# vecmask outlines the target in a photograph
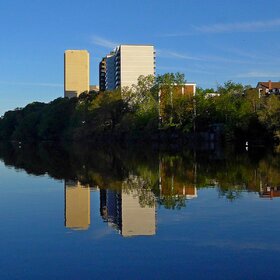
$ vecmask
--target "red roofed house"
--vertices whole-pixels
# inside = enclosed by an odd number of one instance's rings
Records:
[[[260,82],[257,84],[257,88],[259,91],[260,96],[263,95],[268,95],[273,94],[280,95],[280,82],[272,82],[271,80],[267,82]]]

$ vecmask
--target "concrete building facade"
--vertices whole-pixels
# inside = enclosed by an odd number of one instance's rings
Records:
[[[103,77],[105,72],[105,90],[113,90],[120,87],[130,87],[134,84],[137,84],[138,79],[140,75],[146,76],[151,75],[155,75],[155,51],[154,46],[150,45],[120,45],[113,51],[108,55],[102,59],[99,73],[100,81],[102,81],[101,77]],[[104,81],[102,85],[100,82],[100,88],[104,86]]]
[[[64,96],[70,98],[74,97],[78,97],[81,93],[89,91],[89,84],[90,86],[89,77],[89,55],[88,51],[84,50],[66,50],[64,54]]]

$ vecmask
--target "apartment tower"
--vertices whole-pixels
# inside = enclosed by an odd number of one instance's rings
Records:
[[[70,98],[74,97],[78,97],[81,93],[85,92],[89,92],[89,55],[88,51],[84,50],[66,50],[64,54],[64,96]]]
[[[140,75],[146,76],[151,75],[155,75],[155,53],[154,46],[150,45],[121,45],[117,47],[116,46],[115,50],[102,59],[100,65],[104,66],[100,68],[100,87],[106,90],[113,90],[120,87],[130,87],[134,84],[137,84],[138,79]],[[105,76],[105,79],[101,79],[101,78]]]

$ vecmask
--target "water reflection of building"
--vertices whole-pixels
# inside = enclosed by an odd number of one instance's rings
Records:
[[[195,167],[188,170],[184,171],[185,178],[181,178],[180,174],[176,174],[176,167],[171,172],[172,168],[170,166],[164,162],[160,162],[159,169],[159,182],[160,198],[169,197],[183,197],[186,199],[190,199],[197,198],[197,190],[195,182],[196,182],[196,171]]]
[[[108,189],[99,189],[100,193],[100,214],[103,219],[111,227],[117,230],[123,237],[138,236],[148,236],[155,235],[156,231],[156,198],[153,192],[147,187],[147,181],[140,177],[131,175],[122,182],[122,188],[116,190]],[[181,207],[185,206],[185,199],[192,199],[197,197],[196,180],[196,168],[190,168],[184,171],[184,176],[180,177],[181,171],[177,169],[175,160],[171,164],[169,160],[160,163],[159,178],[159,200],[157,200],[160,204],[164,204],[168,208]],[[79,181],[67,181],[65,184],[65,225],[67,228],[80,229],[88,229],[90,224],[90,192],[91,190],[89,186],[83,186]]]
[[[109,225],[118,230],[121,235],[125,237],[139,236],[142,235],[144,236],[155,235],[156,231],[156,212],[155,203],[146,204],[140,202],[140,197],[136,190],[131,190],[127,191],[123,190],[119,192],[107,190],[100,190],[100,213],[102,217]],[[149,190],[145,190],[146,194],[145,193],[146,197],[154,197],[153,193]]]
[[[280,197],[280,186],[276,187],[271,186],[267,186],[263,187],[261,185],[259,194],[261,198],[269,198],[271,199],[276,197]]]
[[[100,214],[104,221],[108,222],[109,225],[114,228],[118,230],[120,230],[122,221],[121,220],[121,195],[117,192],[113,190],[109,190],[100,189]]]
[[[82,185],[77,181],[66,181],[65,184],[65,226],[68,228],[79,229],[84,230],[89,228],[90,222],[90,188]]]

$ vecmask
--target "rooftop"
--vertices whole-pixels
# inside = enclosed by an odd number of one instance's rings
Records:
[[[280,82],[273,82],[267,81],[269,82],[259,82],[257,86],[257,87],[261,86],[267,88],[271,88],[269,87],[274,88],[280,88]],[[272,85],[269,85],[270,84]]]
[[[86,50],[65,50],[65,53],[70,52],[87,52],[88,54],[88,51]]]

